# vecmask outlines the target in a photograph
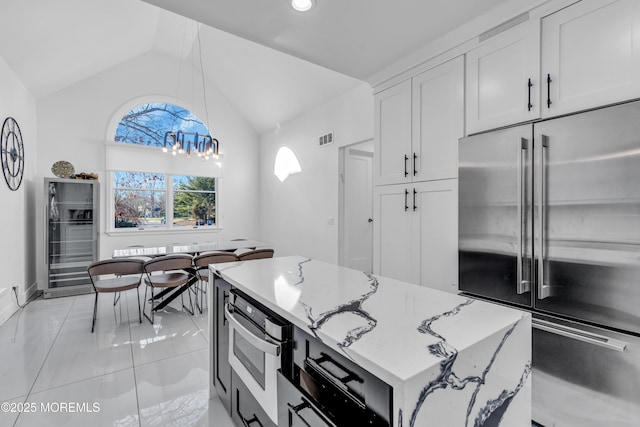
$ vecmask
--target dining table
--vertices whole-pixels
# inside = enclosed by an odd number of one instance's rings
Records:
[[[198,243],[187,243],[171,244],[163,246],[131,246],[114,250],[111,258],[151,257],[150,258],[174,254],[184,254],[197,255],[205,252],[216,251],[227,251],[232,252],[239,249],[247,248],[252,249],[270,247],[268,243],[255,240],[245,239],[237,239]],[[154,312],[160,310],[188,289],[198,281],[194,268],[187,283],[177,288],[167,288],[155,295],[154,299],[162,299],[164,300],[153,308]]]

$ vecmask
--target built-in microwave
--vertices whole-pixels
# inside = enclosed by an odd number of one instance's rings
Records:
[[[225,306],[225,315],[229,325],[229,362],[233,371],[274,424],[277,424],[277,374],[279,370],[290,374],[291,364],[291,346],[292,326],[285,320],[270,311],[263,306],[234,288],[229,295],[229,300]]]

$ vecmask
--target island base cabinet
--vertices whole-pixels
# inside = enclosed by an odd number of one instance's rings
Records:
[[[213,325],[214,333],[213,339],[215,343],[213,364],[215,389],[223,405],[228,413],[231,413],[231,368],[228,357],[229,349],[229,327],[224,315],[224,306],[228,299],[229,292],[231,288],[229,284],[222,279],[216,278],[214,282],[214,298],[215,312],[211,314],[215,316]]]
[[[277,427],[263,409],[239,377],[233,371],[231,380],[232,388],[232,405],[231,418],[235,425],[239,427]]]
[[[336,427],[336,425],[329,421],[316,406],[311,403],[309,399],[280,373],[278,375],[278,427]]]

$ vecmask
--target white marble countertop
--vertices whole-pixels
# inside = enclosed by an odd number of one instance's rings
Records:
[[[390,279],[366,274],[358,271],[298,256],[266,259],[211,265],[211,270],[232,285],[331,347],[341,352],[358,364],[394,387],[404,386],[406,382],[423,374],[443,361],[443,354],[453,348],[457,355],[470,347],[517,324],[527,313],[513,309]]]

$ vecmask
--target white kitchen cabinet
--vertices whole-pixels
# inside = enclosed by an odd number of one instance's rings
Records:
[[[374,186],[374,252],[373,261],[375,274],[415,283],[412,268],[412,222],[411,191],[413,187],[409,185]]]
[[[375,151],[374,184],[379,185],[404,183],[438,179],[453,178],[457,177],[457,140],[464,135],[464,58],[458,57],[379,93],[375,97]]]
[[[540,50],[540,25],[539,20],[532,19],[489,38],[478,47],[467,53],[466,58],[466,122],[468,134],[538,118],[540,114],[539,96],[541,83],[539,78]]]
[[[466,131],[470,134],[540,118],[546,118],[629,100],[640,98],[640,0],[583,0],[541,18],[534,15],[525,22],[486,39],[476,48],[466,54]]]
[[[553,116],[632,99],[640,97],[640,0],[583,0],[542,19],[542,51],[541,68],[545,86],[542,91],[543,102],[542,117]],[[551,80],[546,88],[547,75]]]
[[[375,95],[375,146],[374,169],[374,184],[379,185],[411,181],[409,156],[411,152],[411,81],[407,80],[383,91]]]
[[[452,178],[457,178],[457,155],[458,139],[464,136],[464,57],[459,57],[413,77],[412,82],[412,100],[413,104],[412,113],[412,165],[413,181],[421,181]]]
[[[385,276],[450,292],[457,292],[457,264],[458,254],[457,209],[457,179],[449,179],[407,184],[375,187],[374,193],[374,209],[376,216],[374,231],[374,273]]]

